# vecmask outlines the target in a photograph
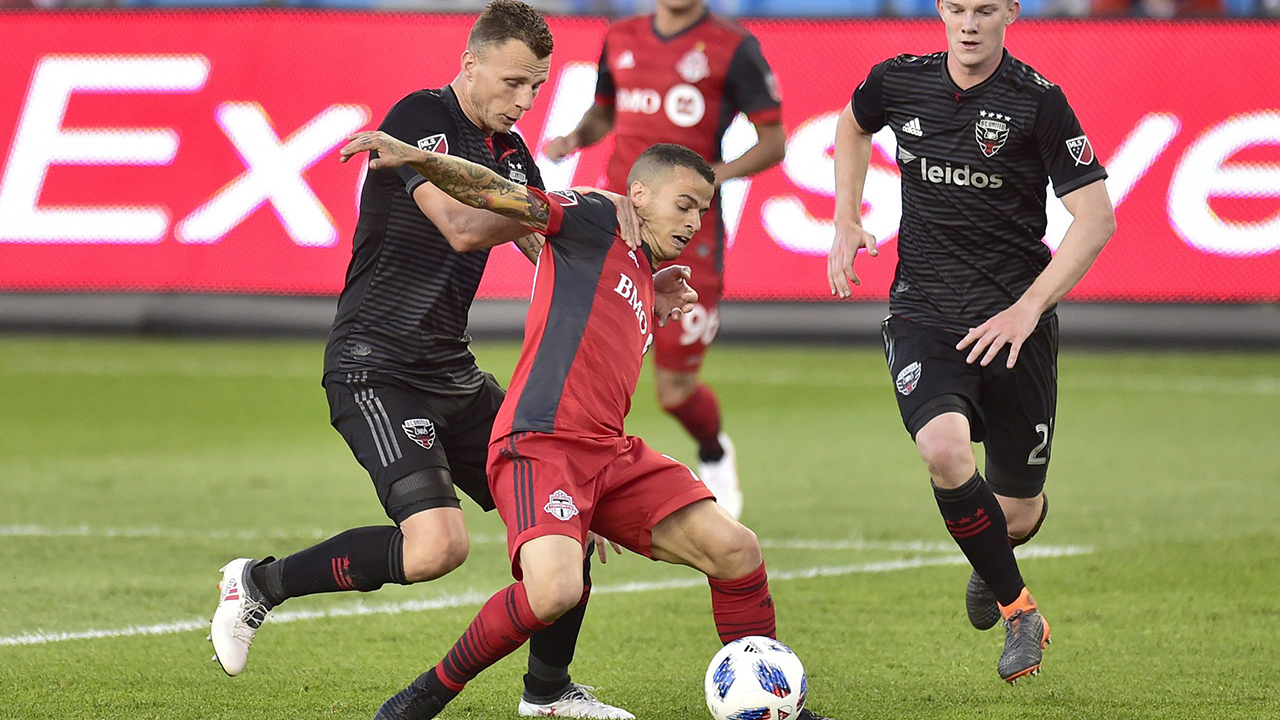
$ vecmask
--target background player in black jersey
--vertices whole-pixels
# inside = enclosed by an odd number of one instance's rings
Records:
[[[408,584],[438,578],[459,566],[468,554],[468,540],[455,484],[486,510],[494,509],[484,470],[490,431],[504,393],[493,377],[477,369],[466,332],[467,316],[492,246],[519,239],[526,254],[536,256],[541,241],[514,221],[460,204],[412,171],[370,171],[364,185],[351,262],[326,351],[324,381],[333,423],[369,474],[392,525],[355,528],[278,560],[240,558],[224,566],[220,602],[210,630],[216,657],[229,676],[239,674],[266,612],[288,599],[314,593],[374,590],[389,582]],[[414,92],[397,103],[379,127],[408,143],[469,159],[511,179],[541,187],[541,177],[523,140],[511,131],[547,78],[553,42],[549,28],[537,10],[515,0],[494,0],[473,25],[457,78],[446,88]],[[532,640],[520,714],[631,719],[631,714],[598,701],[569,678],[568,672],[587,600]],[[638,237],[633,208],[623,200],[619,220]]]
[[[828,277],[832,294],[847,298],[856,254],[862,247],[875,256],[876,239],[861,227],[860,208],[872,147],[871,134],[888,125],[897,138],[903,197],[898,243],[899,261],[890,295],[890,316],[883,325],[886,352],[902,417],[928,469],[945,525],[974,567],[965,595],[969,618],[976,628],[987,629],[1003,617],[1007,635],[997,671],[1009,682],[1038,671],[1050,629],[1022,580],[1012,548],[1034,536],[1048,511],[1043,489],[1051,449],[1057,389],[1057,302],[1078,283],[1115,230],[1115,217],[1103,180],[1106,176],[1062,91],[1004,50],[1004,31],[1019,15],[1017,0],[938,0],[937,7],[946,28],[948,51],[925,56],[902,55],[874,67],[840,117],[836,139],[836,236],[829,257]],[[1055,256],[1044,244],[1046,186],[1049,180],[1074,219]],[[971,442],[985,443],[986,480],[977,468]]]

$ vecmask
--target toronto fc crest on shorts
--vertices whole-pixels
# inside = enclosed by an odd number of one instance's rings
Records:
[[[562,490],[556,490],[550,497],[548,503],[544,506],[544,510],[561,521],[567,521],[579,513],[573,501],[572,497]]]
[[[407,436],[417,444],[425,449],[430,449],[433,445],[436,438],[436,432],[433,424],[429,419],[421,418],[407,420],[401,425]]]
[[[922,372],[921,364],[917,361],[912,363],[903,369],[896,377],[895,384],[898,391],[905,396],[911,394],[917,386]]]

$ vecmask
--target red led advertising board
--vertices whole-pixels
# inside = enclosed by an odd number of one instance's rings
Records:
[[[361,163],[339,164],[335,152],[350,131],[376,126],[387,109],[409,91],[445,85],[454,77],[471,20],[468,16],[278,11],[0,14],[0,240],[0,291],[111,290],[335,295],[342,286],[362,176]],[[1280,25],[1263,23],[1019,22],[1009,29],[1009,50],[1063,87],[1110,176],[1109,186],[1120,230],[1071,297],[1084,300],[1181,301],[1280,301],[1280,53]],[[731,244],[726,255],[728,296],[740,300],[826,300],[825,256],[832,237],[834,120],[873,63],[902,52],[925,53],[945,48],[939,21],[743,21],[759,38],[781,86],[789,153],[782,166],[724,187],[723,207]],[[517,128],[535,149],[573,126],[591,101],[604,21],[586,18],[551,18],[556,41],[550,80]],[[858,259],[863,284],[854,297],[884,298],[892,275],[900,201],[892,133],[880,132],[866,191],[865,223],[882,242],[880,257]],[[532,269],[516,250],[494,251],[481,297],[527,297]],[[608,142],[555,166],[540,159],[549,188],[596,184],[608,153]],[[1051,200],[1048,245],[1056,247],[1070,218],[1060,203]],[[751,144],[751,126],[740,118],[724,142],[729,156]]]

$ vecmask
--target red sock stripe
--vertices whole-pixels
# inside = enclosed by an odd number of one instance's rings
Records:
[[[354,586],[348,572],[350,562],[349,557],[335,557],[331,559],[331,568],[333,577],[338,587],[344,590],[353,590]]]
[[[956,538],[967,538],[972,537],[990,528],[993,523],[984,510],[979,509],[974,515],[957,521],[945,521],[949,532]]]

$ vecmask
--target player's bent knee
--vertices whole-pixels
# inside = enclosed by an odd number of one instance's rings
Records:
[[[434,532],[421,532],[411,533],[406,531],[403,558],[405,578],[408,583],[423,582],[436,579],[449,573],[461,566],[469,555],[469,542],[464,527],[455,528],[450,525],[444,525],[434,528]]]
[[[534,614],[543,622],[551,623],[580,603],[584,588],[581,573],[555,573],[540,575],[526,575],[523,581],[530,606]]]
[[[734,522],[732,526],[725,529],[719,545],[712,556],[713,566],[712,571],[707,574],[716,579],[727,580],[736,579],[749,574],[759,567],[763,561],[762,552],[758,538],[753,531],[740,523]]]
[[[917,437],[917,448],[931,476],[941,487],[958,487],[970,478],[976,468],[972,447],[967,437],[938,433],[926,433],[922,431]]]
[[[676,373],[668,371],[659,371],[656,376],[655,388],[659,405],[664,411],[671,412],[683,406],[696,390],[699,382],[699,377],[697,373]]]

